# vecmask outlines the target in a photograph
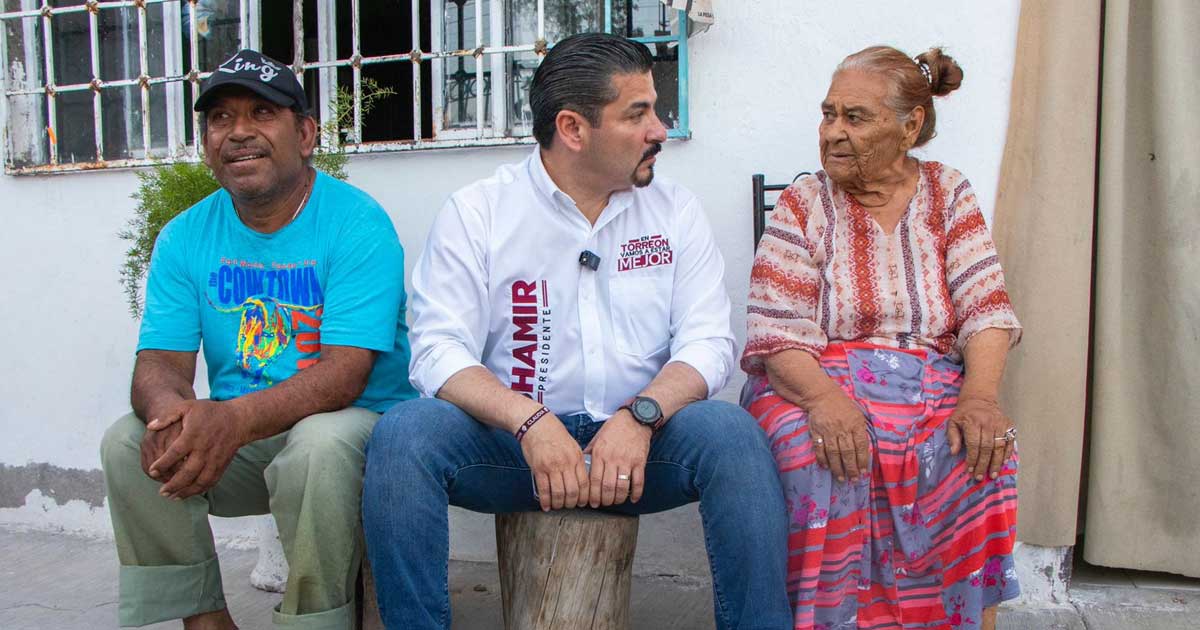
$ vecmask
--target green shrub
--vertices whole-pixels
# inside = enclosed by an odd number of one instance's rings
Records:
[[[139,184],[136,192],[131,197],[138,201],[134,216],[118,236],[132,243],[126,253],[126,259],[120,271],[121,278],[131,315],[138,319],[141,315],[143,306],[142,286],[149,264],[154,244],[161,229],[173,218],[220,187],[208,167],[202,163],[180,163],[156,166],[147,171],[137,173]]]

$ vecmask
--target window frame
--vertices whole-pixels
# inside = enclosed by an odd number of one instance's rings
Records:
[[[180,24],[184,1],[195,7],[196,0],[91,0],[79,5],[53,8],[40,0],[22,0],[22,10],[0,13],[0,78],[0,107],[5,135],[5,172],[10,175],[70,172],[198,161],[201,147],[199,133],[185,145],[185,118],[190,112],[193,129],[199,129],[199,114],[191,109],[202,81],[213,73],[200,70],[196,11],[191,11],[187,29]],[[475,5],[475,49],[445,50],[443,41],[445,0],[429,0],[433,51],[414,51],[367,57],[361,55],[359,17],[361,0],[351,0],[351,57],[337,59],[337,5],[333,2],[317,1],[318,57],[315,61],[304,60],[304,20],[294,20],[292,34],[296,53],[290,67],[303,83],[306,70],[317,70],[320,78],[318,100],[321,120],[329,120],[336,103],[337,70],[352,69],[354,123],[339,148],[347,154],[534,144],[532,135],[510,135],[506,54],[528,52],[545,55],[545,0],[537,0],[537,41],[504,45],[505,0],[476,0]],[[413,140],[362,142],[362,69],[363,65],[412,62]],[[105,82],[99,78],[99,11],[128,8],[137,9],[139,77]],[[140,86],[141,138],[140,157],[104,161],[102,90]],[[476,63],[476,85],[483,85],[485,71],[491,73],[490,122],[485,120],[485,98],[476,98],[475,127],[444,128],[444,74],[448,61],[468,55],[488,63]],[[92,91],[96,161],[60,163],[55,132],[57,94]],[[54,83],[53,19],[60,15],[83,12],[89,15],[91,82],[59,86]],[[646,45],[671,44],[678,46],[678,126],[669,130],[669,138],[691,138],[688,96],[689,65],[686,11],[674,8],[677,34],[629,39]],[[25,33],[23,60],[37,62],[38,52],[42,54],[41,85],[10,88],[7,23],[17,19]],[[152,158],[150,87],[161,84],[166,85],[167,155]],[[261,47],[261,0],[238,0],[240,48]],[[13,129],[13,100],[40,96],[46,99],[33,109],[42,125],[30,125],[24,134]],[[433,138],[422,138],[422,77],[426,61],[432,77]],[[147,37],[147,8],[162,4],[164,29],[161,43]],[[150,44],[164,47],[164,76],[148,75],[148,52]],[[420,42],[421,0],[411,1],[413,42]],[[604,31],[612,32],[613,0],[604,0]],[[484,1],[489,5],[490,41],[482,42]],[[37,164],[17,165],[13,158],[33,152]],[[184,104],[184,82],[192,83],[192,103]],[[305,0],[293,0],[294,15],[302,15]],[[190,39],[189,59],[183,59],[183,37]],[[339,137],[321,139],[323,145],[341,142]],[[38,28],[42,39],[40,52],[35,42]],[[42,152],[43,133],[50,136]],[[17,151],[17,141],[29,144]]]

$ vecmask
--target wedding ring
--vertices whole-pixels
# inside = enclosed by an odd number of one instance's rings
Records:
[[[617,474],[617,479],[621,481],[629,481],[631,477],[627,474]]]
[[[816,437],[815,440],[815,444],[819,445],[817,446],[823,445],[824,441],[822,437]]]
[[[1006,430],[1004,434],[1004,439],[1007,441],[1015,441],[1017,434],[1017,430],[1015,426],[1013,426]]]

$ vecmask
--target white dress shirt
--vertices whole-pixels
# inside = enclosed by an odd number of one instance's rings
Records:
[[[483,365],[511,389],[538,400],[559,416],[586,413],[597,421],[606,419],[641,392],[670,360],[686,363],[702,375],[712,396],[726,384],[734,364],[734,339],[730,323],[730,304],[723,281],[724,263],[698,199],[682,187],[656,177],[650,186],[615,193],[592,226],[569,197],[553,183],[536,148],[531,156],[453,194],[437,218],[413,274],[411,383],[425,396],[434,396],[451,376],[467,367]],[[600,256],[596,271],[579,263],[584,250]]]

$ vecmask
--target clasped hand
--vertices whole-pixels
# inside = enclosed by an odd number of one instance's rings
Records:
[[[156,412],[147,424],[141,447],[142,469],[153,479],[164,482],[159,494],[167,498],[180,500],[206,492],[218,482],[237,451],[245,442],[241,429],[243,425],[232,407],[225,403],[206,400],[182,400]]]
[[[558,419],[552,416],[545,417],[528,431],[521,443],[522,451],[532,471],[540,505],[543,510],[590,506],[596,508],[640,500],[644,487],[644,472],[651,434],[649,429],[636,423],[625,410],[605,422],[586,449],[582,449]],[[584,452],[592,456],[590,475],[584,463]]]

